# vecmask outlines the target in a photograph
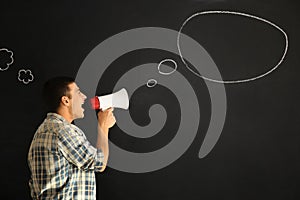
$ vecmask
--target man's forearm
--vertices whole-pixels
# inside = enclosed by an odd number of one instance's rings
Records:
[[[105,169],[107,164],[109,152],[108,141],[108,128],[101,128],[99,125],[98,128],[98,132],[97,143],[96,145],[97,149],[101,149],[104,155],[103,166],[101,170],[101,173]]]

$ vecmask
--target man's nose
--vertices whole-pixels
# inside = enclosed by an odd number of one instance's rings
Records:
[[[84,101],[86,98],[88,97],[86,95],[82,93]]]

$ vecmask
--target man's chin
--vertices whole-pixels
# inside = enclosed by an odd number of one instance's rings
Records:
[[[84,118],[84,112],[82,112],[82,114],[78,117],[80,118]]]
[[[84,113],[81,114],[76,116],[75,119],[80,119],[84,118]]]

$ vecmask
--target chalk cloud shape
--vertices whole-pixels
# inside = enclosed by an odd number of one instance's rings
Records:
[[[13,56],[13,52],[5,48],[0,48],[0,71],[4,71],[8,69],[10,65],[14,62]]]
[[[18,79],[19,81],[25,83],[23,84],[28,84],[28,83],[33,81],[34,79],[34,77],[31,71],[32,70],[28,70],[22,69],[20,71],[19,69],[18,75]]]

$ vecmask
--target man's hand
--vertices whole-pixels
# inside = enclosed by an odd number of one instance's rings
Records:
[[[98,124],[101,129],[106,133],[108,133],[108,129],[112,127],[115,124],[116,120],[113,114],[113,110],[114,110],[113,108],[109,108],[103,111],[100,110],[98,113]]]

